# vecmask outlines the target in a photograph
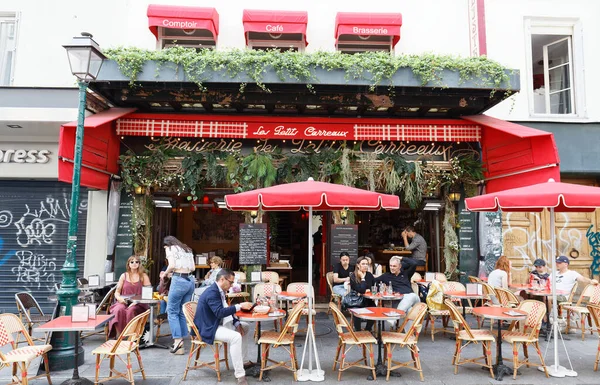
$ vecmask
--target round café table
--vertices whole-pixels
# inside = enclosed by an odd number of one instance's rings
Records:
[[[295,301],[306,298],[307,294],[306,293],[298,292],[291,292],[283,291],[279,293],[278,292],[277,297],[279,301],[285,301],[286,321],[289,308],[289,302],[291,301]]]
[[[236,317],[241,321],[248,322],[252,322],[256,323],[257,333],[260,340],[261,330],[261,323],[265,321],[271,321],[280,319],[286,316],[287,312],[280,310],[276,312],[265,314],[258,314],[251,312],[240,311],[236,313]],[[246,370],[247,375],[255,377],[259,377],[261,368],[261,345],[258,343],[256,364],[252,367]],[[271,381],[268,372],[263,373],[262,381],[267,383]]]
[[[502,351],[502,329],[501,321],[514,321],[526,319],[528,313],[512,308],[482,306],[484,307],[477,307],[473,309],[473,314],[478,315],[491,320],[497,320],[497,338],[496,342],[497,350],[496,364],[492,367],[497,381],[502,381],[505,374],[512,374],[513,370],[509,367],[503,364]],[[506,314],[510,312],[515,315]]]
[[[378,348],[378,355],[376,367],[375,369],[376,375],[387,375],[387,366],[382,363],[382,346],[383,346],[381,334],[384,327],[384,321],[396,321],[405,316],[405,312],[404,311],[392,308],[378,307],[368,307],[366,308],[351,308],[349,309],[353,316],[366,320],[378,321],[379,325],[377,334]],[[396,372],[391,372],[391,376],[400,376],[400,373]],[[370,381],[375,379],[370,375],[366,378]],[[368,313],[363,313],[364,309],[368,310]]]
[[[391,295],[379,293],[375,294],[374,295],[370,292],[363,294],[365,298],[373,300],[378,307],[383,306],[383,302],[386,301],[398,301],[402,300],[403,296],[403,294],[399,293],[394,293]]]
[[[531,286],[527,286],[522,288],[528,295],[533,296],[543,297],[546,306],[548,321],[551,314],[550,303],[549,297],[552,297],[552,291],[545,289],[541,290],[535,289]],[[545,332],[546,332],[545,340],[548,341],[552,338],[551,327],[551,322],[546,322],[546,328]],[[557,295],[564,295],[568,296],[571,292],[558,290],[556,292]],[[569,338],[563,335],[563,340],[569,340]]]
[[[463,318],[466,318],[466,307],[464,303],[462,303],[463,298],[464,299],[470,300],[485,299],[487,295],[481,294],[467,294],[466,291],[448,291],[444,293],[444,295],[452,299],[460,299],[461,301],[462,306]]]

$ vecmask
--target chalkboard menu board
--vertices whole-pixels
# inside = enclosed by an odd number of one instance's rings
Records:
[[[355,264],[358,257],[358,225],[331,225],[331,264],[335,264],[339,262],[339,257],[341,252],[348,252],[350,256],[350,263]]]
[[[459,253],[459,266],[460,270],[466,273],[465,280],[467,276],[478,276],[479,260],[479,250],[477,246],[477,213],[472,212],[467,210],[463,199],[458,204],[459,214],[459,229],[458,233],[460,250]]]
[[[118,225],[116,239],[114,272],[115,270],[115,280],[125,271],[127,259],[133,254],[133,238],[131,228],[133,201],[133,197],[122,191],[120,203]]]
[[[480,213],[479,222],[480,254],[484,257],[486,273],[489,274],[494,269],[496,261],[503,253],[502,215],[501,211],[493,212]]]
[[[252,265],[267,264],[267,223],[253,224],[249,224],[241,223],[239,229],[239,239],[240,243],[239,248],[239,264]]]

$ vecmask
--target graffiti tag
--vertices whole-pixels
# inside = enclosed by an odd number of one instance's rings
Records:
[[[40,289],[44,285],[48,290],[52,290],[55,282],[56,262],[56,257],[48,258],[42,254],[34,254],[33,252],[25,250],[20,250],[15,253],[19,261],[19,265],[12,268],[11,271],[16,277],[16,281],[22,283],[27,287]]]
[[[592,263],[590,267],[593,275],[600,273],[600,232],[592,232],[593,224],[589,226],[586,232],[586,237],[590,246],[590,255],[592,258]]]

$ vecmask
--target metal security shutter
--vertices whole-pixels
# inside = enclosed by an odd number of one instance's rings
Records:
[[[62,278],[61,269],[65,260],[68,225],[70,217],[71,185],[59,182],[21,181],[0,181],[0,313],[17,311],[14,294],[20,291],[30,291],[45,312],[51,312],[56,304],[48,300],[48,296],[55,293],[55,284],[60,283]],[[81,188],[78,224],[78,238],[76,258],[82,275],[85,247],[85,236],[87,212],[87,189]]]

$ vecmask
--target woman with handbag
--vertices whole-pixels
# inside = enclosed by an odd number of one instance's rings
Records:
[[[373,286],[375,282],[374,276],[368,271],[369,267],[369,260],[365,257],[360,257],[357,261],[355,271],[350,276],[351,295],[356,292],[362,299],[361,303],[354,307],[358,307],[362,308],[375,306],[373,301],[364,297],[365,292]],[[353,317],[353,321],[354,331],[361,331],[361,319],[357,317]],[[371,332],[375,321],[368,320],[366,323],[365,330]]]
[[[191,273],[195,270],[195,266],[193,254],[191,248],[172,236],[168,236],[164,238],[163,243],[168,261],[168,267],[165,273],[166,277],[172,274],[167,307],[168,321],[174,342],[173,346],[169,351],[174,354],[184,354],[183,340],[188,334],[188,330],[184,314],[183,315],[182,305],[191,300],[194,290],[195,284]]]

